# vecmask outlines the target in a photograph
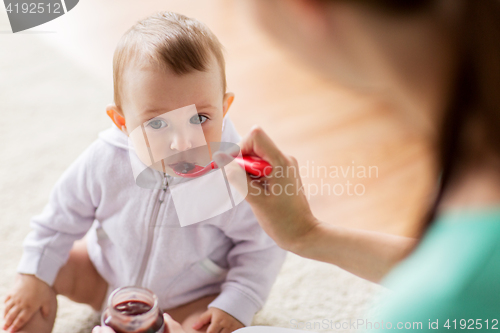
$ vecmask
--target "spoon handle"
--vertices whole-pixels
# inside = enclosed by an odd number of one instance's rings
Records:
[[[252,156],[248,155],[244,155],[241,157],[236,157],[235,159],[245,170],[249,174],[256,177],[260,177],[267,176],[271,173],[273,168],[269,163],[264,160],[257,157]]]

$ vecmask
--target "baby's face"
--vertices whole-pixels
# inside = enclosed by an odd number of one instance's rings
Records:
[[[169,70],[165,72],[150,66],[132,67],[126,70],[123,76],[122,94],[123,98],[122,109],[126,124],[126,130],[132,141],[139,157],[145,164],[159,171],[165,172],[173,176],[177,176],[173,169],[178,169],[180,164],[204,166],[212,159],[207,144],[221,141],[223,118],[232,100],[232,94],[223,94],[222,89],[222,80],[218,63],[214,59],[206,72],[194,71],[188,74],[178,75]]]

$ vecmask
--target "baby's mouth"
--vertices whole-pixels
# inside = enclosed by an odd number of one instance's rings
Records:
[[[169,166],[173,169],[176,174],[180,175],[185,174],[189,174],[197,171],[197,170],[203,168],[194,163],[184,161],[182,162],[175,163],[173,164],[169,164]]]

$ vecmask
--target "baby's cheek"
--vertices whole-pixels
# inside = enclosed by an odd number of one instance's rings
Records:
[[[219,142],[221,141],[222,131],[222,124],[210,124],[210,125],[203,128],[205,139],[208,145],[211,142]]]

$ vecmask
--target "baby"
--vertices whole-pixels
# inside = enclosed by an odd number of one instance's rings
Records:
[[[248,204],[244,200],[226,211],[182,228],[169,185],[176,175],[175,164],[148,165],[150,170],[161,169],[166,180],[163,187],[148,188],[138,186],[131,165],[134,158],[144,161],[138,150],[130,150],[128,138],[134,132],[160,131],[169,126],[164,116],[188,106],[197,111],[184,126],[200,129],[206,143],[221,142],[237,143],[240,139],[226,114],[234,98],[233,93],[226,93],[225,65],[220,43],[210,30],[200,22],[175,13],[162,12],[138,22],[121,38],[114,55],[114,103],[105,109],[114,123],[113,127],[100,133],[99,137],[66,171],[57,183],[43,212],[31,220],[33,231],[27,236],[15,286],[6,299],[4,330],[30,332],[52,332],[57,306],[55,294],[62,294],[77,302],[88,304],[98,311],[102,311],[112,290],[118,287],[134,285],[149,289],[157,295],[160,307],[183,325],[185,331],[206,331],[210,333],[228,333],[250,323],[255,313],[262,307],[284,259],[284,254],[259,226]],[[162,137],[171,156],[196,147],[187,136],[172,135]],[[147,142],[147,147],[150,153],[153,142]],[[191,210],[196,211],[197,207],[194,203]]]

